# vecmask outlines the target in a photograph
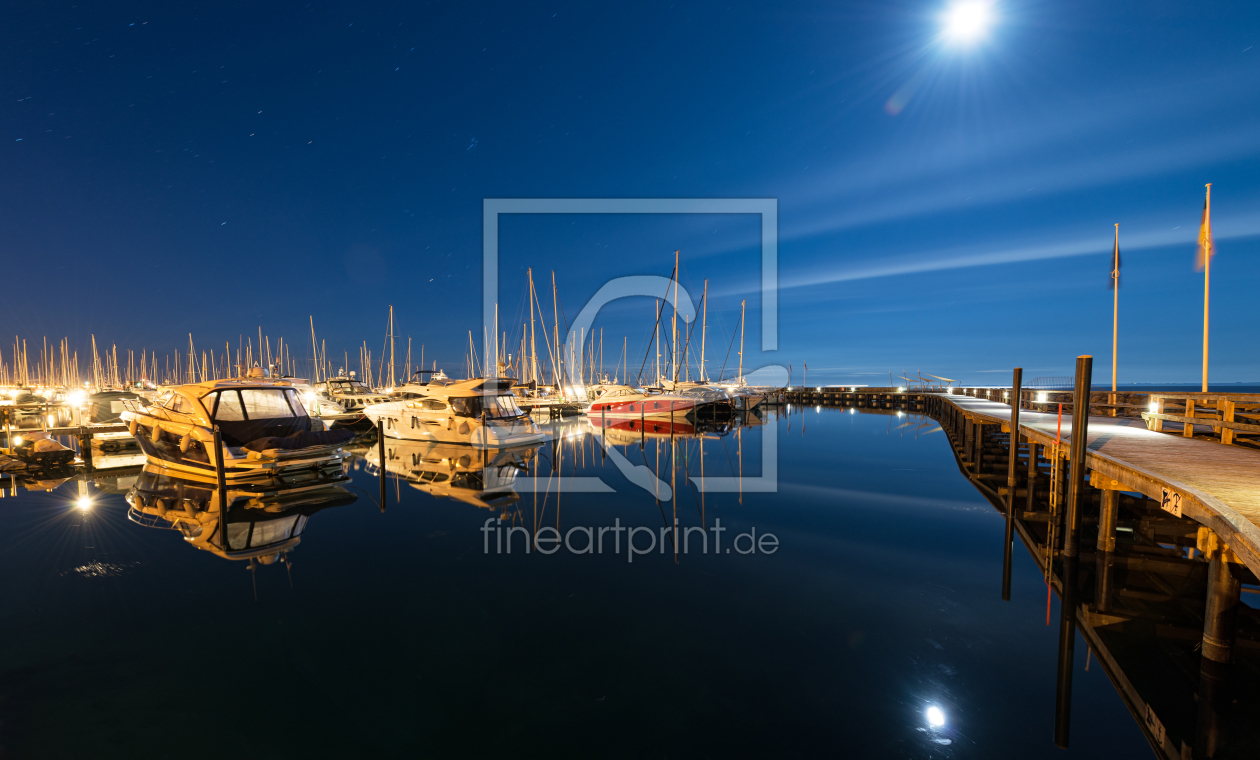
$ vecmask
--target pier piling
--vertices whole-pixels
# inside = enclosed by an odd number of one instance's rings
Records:
[[[1013,369],[1012,388],[1011,420],[1008,450],[1007,494],[1004,539],[1004,549],[1002,591],[1002,599],[1009,602],[1011,591],[1011,570],[1014,534],[1015,502],[1017,487],[1017,466],[1019,443],[1019,409],[1018,402],[1022,385],[1022,367]]]
[[[1089,396],[1092,371],[1092,356],[1082,355],[1077,358],[1069,456],[1069,481],[1063,551],[1065,557],[1077,557],[1079,552],[1080,514],[1086,486],[1085,460],[1087,448]]]

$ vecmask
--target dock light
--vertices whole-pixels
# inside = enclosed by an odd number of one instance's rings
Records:
[[[930,726],[937,728],[944,726],[946,722],[944,712],[937,706],[933,705],[928,707],[926,713],[926,717]]]
[[[14,446],[20,446],[22,442],[22,437],[20,436],[14,436],[13,443]]]
[[[906,388],[904,387],[898,387],[898,392],[905,392]]]
[[[84,392],[76,390],[68,394],[67,399],[72,406],[80,406],[84,403],[86,396]]]
[[[1158,401],[1151,401],[1148,408],[1150,413],[1158,413]]]
[[[85,496],[81,496],[76,501],[77,508],[81,511],[86,511],[90,509],[91,505],[91,501],[89,497]]]
[[[1048,401],[1048,392],[1038,392],[1037,395],[1037,399],[1036,399],[1038,403],[1043,403]]]

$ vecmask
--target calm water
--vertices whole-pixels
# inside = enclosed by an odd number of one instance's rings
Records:
[[[311,513],[299,544],[283,562],[253,566],[197,549],[176,532],[130,522],[123,495],[136,479],[92,482],[93,507],[80,512],[76,482],[0,500],[0,626],[0,757],[443,757],[544,755],[582,757],[1063,757],[1053,744],[1058,597],[1046,626],[1046,586],[1024,548],[1017,544],[1012,602],[1000,601],[1003,520],[959,473],[945,436],[930,419],[809,408],[759,426],[698,438],[609,433],[628,470],[646,464],[678,497],[661,500],[627,478],[584,421],[557,428],[566,439],[518,457],[517,498],[486,507],[470,502],[480,475],[444,480],[439,472],[468,451],[430,456],[390,445],[390,471],[411,472],[416,484],[391,476],[385,513],[377,507],[376,448],[363,448],[350,468],[357,501]],[[1086,645],[1077,640],[1071,756],[1148,757],[1150,746],[1097,662],[1086,672]],[[676,518],[681,526],[724,526],[722,552],[703,553],[693,531],[687,549],[630,556],[606,531],[604,554],[525,553],[519,532],[512,554],[496,552],[496,525],[560,529],[632,526],[640,549]],[[777,435],[777,492],[754,493],[766,435]],[[746,477],[747,492],[698,493],[683,476]],[[778,539],[775,552],[727,553],[734,536],[754,530]],[[578,476],[599,477],[613,491],[555,493]],[[491,470],[510,474],[512,458],[490,459]],[[944,726],[929,725],[932,706],[944,716]],[[586,544],[582,530],[571,534],[573,549]]]

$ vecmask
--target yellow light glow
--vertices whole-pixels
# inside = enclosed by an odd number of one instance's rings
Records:
[[[1149,413],[1158,413],[1158,402],[1152,401],[1149,405]]]
[[[68,394],[67,399],[72,406],[78,406],[82,405],[86,397],[85,392],[76,390]]]
[[[1037,392],[1037,402],[1044,403],[1048,401],[1048,393],[1044,392]]]
[[[86,496],[82,496],[77,499],[76,504],[77,508],[82,511],[87,511],[91,506],[91,502],[90,498]]]

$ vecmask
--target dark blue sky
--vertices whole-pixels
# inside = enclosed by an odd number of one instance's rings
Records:
[[[975,382],[1002,382],[1017,363],[1033,375],[1068,375],[1075,355],[1094,353],[1101,383],[1110,366],[1111,300],[1107,282],[1113,223],[1122,225],[1121,382],[1197,381],[1201,346],[1202,276],[1192,269],[1204,182],[1214,182],[1213,381],[1260,380],[1256,319],[1260,134],[1259,5],[1240,2],[997,2],[988,37],[968,46],[941,43],[939,18],[946,2],[859,3],[342,4],[20,3],[5,9],[0,48],[0,221],[4,268],[3,331],[35,341],[67,335],[84,351],[89,336],[135,350],[218,345],[261,328],[309,353],[308,314],[333,353],[381,345],[388,304],[395,305],[399,331],[444,365],[462,372],[468,330],[479,333],[483,197],[770,197],[779,202],[780,351],[761,354],[757,224],[755,217],[514,217],[500,232],[502,327],[518,337],[525,266],[547,294],[553,268],[570,318],[604,281],[625,274],[669,274],[674,250],[682,250],[684,285],[711,288],[709,355],[720,365],[744,298],[750,300],[746,365],[809,361],[812,382],[877,382],[889,369],[932,372]],[[625,335],[637,368],[651,329],[652,304],[642,299],[622,302],[601,318],[610,367]]]

